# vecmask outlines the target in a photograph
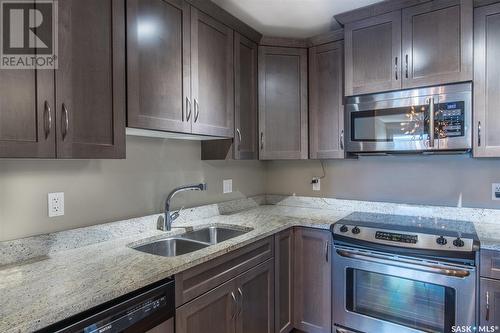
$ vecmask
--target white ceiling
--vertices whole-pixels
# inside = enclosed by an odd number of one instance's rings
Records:
[[[233,15],[249,25],[264,35],[271,37],[286,37],[307,38],[330,30],[332,19],[334,15],[372,4],[384,0],[211,0]]]

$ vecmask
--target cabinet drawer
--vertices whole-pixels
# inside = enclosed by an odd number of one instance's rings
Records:
[[[500,251],[488,250],[481,250],[480,265],[480,276],[489,278],[500,279]]]
[[[223,256],[202,264],[180,273],[175,276],[176,290],[176,306],[180,306],[231,279],[253,267],[273,257],[274,257],[274,245],[273,238],[269,237]]]

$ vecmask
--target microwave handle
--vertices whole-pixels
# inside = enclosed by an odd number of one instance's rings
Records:
[[[435,130],[435,111],[434,98],[432,97],[430,98],[429,99],[429,146],[430,148],[434,148]]]

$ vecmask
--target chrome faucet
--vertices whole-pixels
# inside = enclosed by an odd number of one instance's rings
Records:
[[[207,183],[199,183],[201,184],[190,185],[186,185],[178,187],[171,191],[167,198],[165,202],[164,215],[163,219],[159,218],[157,226],[159,230],[166,231],[171,231],[172,227],[172,224],[180,215],[182,208],[178,211],[174,212],[170,212],[170,202],[176,194],[181,192],[194,190],[199,191],[207,191]]]

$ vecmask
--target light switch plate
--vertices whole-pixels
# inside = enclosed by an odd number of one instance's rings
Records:
[[[317,178],[314,180],[317,182],[313,182],[313,191],[321,191],[321,179]]]
[[[223,180],[223,193],[225,194],[232,193],[232,179],[227,179],[229,180]]]
[[[492,200],[496,201],[500,201],[500,183],[493,183],[492,186]]]
[[[49,193],[48,196],[48,216],[50,217],[54,217],[63,216],[64,214],[64,195],[63,191],[58,193]]]

